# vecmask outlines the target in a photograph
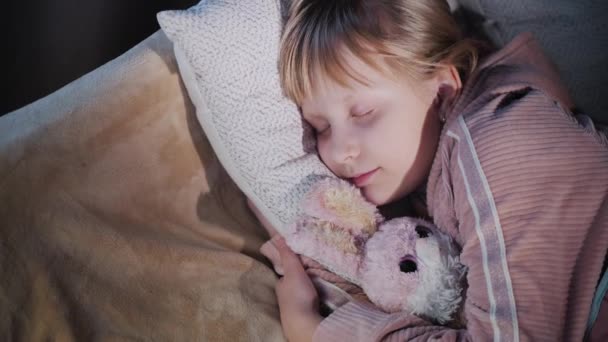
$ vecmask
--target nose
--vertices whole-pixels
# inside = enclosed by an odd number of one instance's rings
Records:
[[[404,273],[412,273],[417,271],[417,265],[414,259],[410,257],[409,257],[399,262],[400,271]]]
[[[351,161],[359,156],[360,152],[360,146],[357,135],[353,132],[345,129],[340,130],[338,132],[334,129],[332,140],[332,155],[336,163],[343,163]]]

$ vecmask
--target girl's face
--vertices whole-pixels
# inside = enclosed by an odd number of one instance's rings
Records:
[[[352,55],[345,55],[345,62],[366,80],[367,86],[351,78],[345,87],[328,77],[320,76],[316,81],[311,94],[301,104],[302,116],[317,131],[317,149],[322,160],[338,177],[347,179],[360,188],[367,199],[376,205],[385,204],[409,194],[424,182],[430,170],[438,144],[441,126],[435,101],[441,81],[439,76],[417,82],[405,77],[388,77]]]

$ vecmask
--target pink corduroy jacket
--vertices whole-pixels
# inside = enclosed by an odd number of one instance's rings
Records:
[[[468,267],[468,288],[464,305],[465,329],[455,330],[433,324],[406,313],[386,314],[367,304],[353,301],[341,307],[324,319],[315,333],[315,341],[424,341],[431,339],[445,341],[583,341],[594,294],[608,247],[608,140],[585,116],[575,116],[568,110],[574,106],[551,64],[531,34],[523,34],[499,51],[485,59],[465,86],[460,97],[447,115],[427,186],[427,202],[429,213],[438,227],[455,238],[462,247],[461,262]],[[600,336],[606,329],[604,305],[592,336]]]

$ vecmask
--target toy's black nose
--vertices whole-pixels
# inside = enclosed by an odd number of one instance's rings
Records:
[[[432,233],[429,228],[419,225],[415,227],[415,230],[419,238],[426,238],[433,234]]]
[[[417,270],[417,266],[415,261],[407,259],[402,261],[399,264],[401,272],[407,273],[411,273],[416,271]]]

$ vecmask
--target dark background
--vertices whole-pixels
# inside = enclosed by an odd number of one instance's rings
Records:
[[[0,115],[14,110],[45,96],[103,64],[117,57],[159,29],[155,13],[167,9],[183,9],[194,5],[198,0],[55,0],[13,0],[4,4],[0,14],[4,44],[3,51],[8,60],[2,63],[2,95],[0,99]]]

